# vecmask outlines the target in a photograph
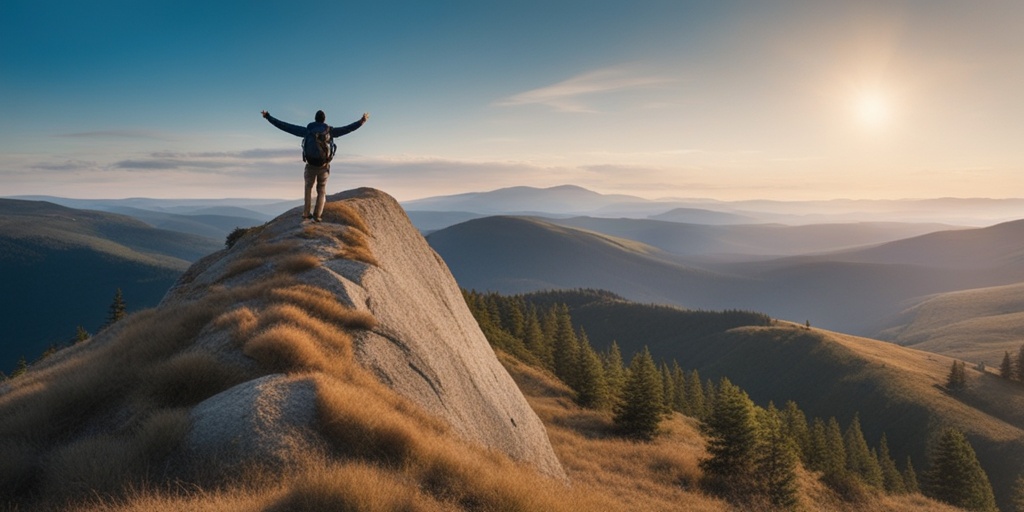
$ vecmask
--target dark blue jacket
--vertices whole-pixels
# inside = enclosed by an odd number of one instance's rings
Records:
[[[304,127],[287,123],[279,120],[268,114],[265,118],[273,125],[283,131],[299,137],[304,137],[311,131],[323,131],[327,125],[324,123],[313,122]],[[330,132],[332,138],[340,137],[353,131],[361,127],[363,123],[360,119],[346,126],[332,128]]]

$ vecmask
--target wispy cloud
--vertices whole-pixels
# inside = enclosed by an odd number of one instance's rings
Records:
[[[95,131],[69,133],[56,135],[57,137],[72,138],[100,139],[119,138],[144,139],[167,140],[171,138],[166,135],[156,131],[148,130],[117,130]]]
[[[561,112],[597,112],[598,110],[585,100],[601,94],[661,86],[676,80],[660,76],[641,73],[624,66],[605,68],[585,73],[551,85],[527,91],[504,98],[493,104],[501,106],[543,105]]]

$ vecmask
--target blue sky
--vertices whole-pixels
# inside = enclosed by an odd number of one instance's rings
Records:
[[[1021,197],[1024,171],[1024,3],[1012,1],[712,1],[322,2],[316,7],[284,1],[4,1],[0,12],[0,195],[47,194],[74,197],[298,197],[301,193],[299,140],[275,129],[258,116],[261,109],[294,124],[309,122],[317,109],[326,110],[330,124],[347,124],[369,111],[368,125],[340,140],[329,189],[333,192],[358,186],[376,186],[402,199],[519,185],[548,186],[571,183],[603,192],[658,197],[805,199],[931,197]]]

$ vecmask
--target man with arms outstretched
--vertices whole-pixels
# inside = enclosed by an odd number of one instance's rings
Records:
[[[339,137],[349,133],[361,127],[368,119],[368,113],[364,113],[360,119],[344,127],[333,128],[325,123],[326,117],[324,112],[320,110],[315,113],[315,121],[304,127],[283,122],[273,117],[266,111],[261,112],[262,116],[276,127],[288,133],[303,138],[304,149],[303,158],[306,163],[304,174],[305,184],[303,219],[312,219],[317,222],[321,221],[323,209],[326,199],[326,182],[330,173],[330,161],[334,154],[333,138]],[[308,146],[315,145],[316,141],[329,145],[329,153],[318,157],[313,156],[316,152]],[[311,201],[312,189],[315,183],[317,191],[316,207],[311,209]]]

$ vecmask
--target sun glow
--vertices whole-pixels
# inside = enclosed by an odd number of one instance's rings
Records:
[[[862,124],[871,127],[880,127],[886,124],[890,115],[890,107],[886,97],[877,92],[863,92],[857,99],[854,105],[855,114]]]

